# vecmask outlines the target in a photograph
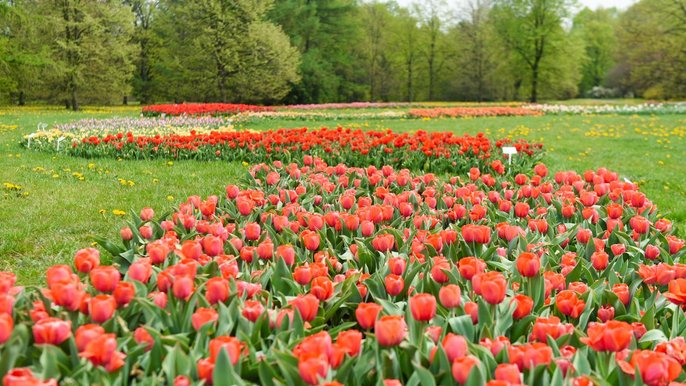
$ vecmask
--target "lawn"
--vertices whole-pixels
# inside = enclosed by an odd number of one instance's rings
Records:
[[[116,214],[149,206],[161,212],[190,195],[220,194],[226,184],[231,182],[247,170],[242,164],[213,162],[120,161],[108,159],[82,159],[36,152],[22,148],[18,144],[22,136],[34,131],[39,123],[52,124],[87,117],[105,117],[117,115],[137,115],[136,109],[96,110],[74,113],[58,110],[0,109],[0,182],[22,186],[20,191],[2,190],[7,194],[0,198],[0,270],[10,270],[17,273],[22,284],[41,283],[45,269],[50,265],[70,261],[75,251],[92,243],[93,236],[115,237],[125,218]],[[686,168],[682,162],[686,149],[686,115],[632,116],[593,116],[560,116],[417,120],[323,121],[313,122],[272,120],[248,124],[243,128],[262,129],[286,127],[334,127],[338,125],[368,129],[389,128],[400,131],[428,130],[432,131],[447,130],[463,133],[483,132],[491,137],[525,138],[544,143],[547,151],[545,161],[553,171],[571,169],[579,171],[604,166],[639,184],[642,190],[661,208],[661,212],[677,224],[679,237],[685,237],[686,211],[686,183],[683,178]]]

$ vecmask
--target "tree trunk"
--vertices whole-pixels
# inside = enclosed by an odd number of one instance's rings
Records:
[[[534,103],[537,102],[538,98],[537,92],[538,84],[538,77],[539,75],[538,66],[534,66],[532,70],[532,87],[531,91],[530,102]]]
[[[18,100],[18,105],[20,106],[24,106],[25,104],[25,94],[23,90],[22,89],[19,93]]]
[[[125,95],[123,98],[123,105],[126,105],[124,106],[128,105],[128,96]]]
[[[73,111],[79,111],[79,106],[76,95],[76,90],[72,89],[71,94],[71,107]]]

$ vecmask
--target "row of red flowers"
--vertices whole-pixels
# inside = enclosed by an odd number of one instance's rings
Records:
[[[455,118],[478,117],[507,116],[530,116],[543,115],[542,112],[521,107],[511,107],[489,106],[487,107],[458,107],[436,108],[413,109],[408,112],[411,117],[428,118],[437,118],[442,117]]]
[[[242,186],[228,185],[223,196],[191,197],[171,214],[160,217],[147,207],[121,230],[121,242],[98,241],[111,255],[112,265],[103,264],[99,250],[89,248],[77,251],[72,265],[57,265],[47,270],[47,288],[21,288],[12,272],[0,273],[0,371],[5,385],[72,383],[129,384],[173,383],[258,384],[429,384],[635,384],[663,385],[686,379],[682,368],[686,363],[686,270],[684,241],[672,235],[672,223],[657,215],[655,206],[636,187],[604,169],[584,173],[562,172],[550,176],[546,167],[538,163],[531,173],[510,176],[492,175],[475,168],[467,174],[442,180],[431,174],[417,175],[390,166],[354,168],[306,157],[303,165],[277,163],[252,167],[250,179]]]
[[[169,115],[173,116],[180,115],[232,115],[243,112],[275,111],[272,107],[242,104],[216,103],[184,103],[182,104],[169,104],[147,105],[142,108],[142,114],[148,116]]]
[[[286,162],[302,159],[304,155],[317,156],[331,164],[345,163],[351,166],[384,165],[436,172],[466,172],[472,165],[499,175],[506,172],[502,146],[514,146],[520,153],[513,157],[510,169],[519,170],[529,169],[542,156],[542,145],[521,140],[515,141],[507,139],[493,141],[480,133],[475,136],[441,132],[396,133],[390,130],[382,131],[368,131],[339,128],[333,129],[286,129],[263,131],[213,132],[209,134],[137,136],[128,133],[86,138],[62,149],[73,155],[85,157],[114,157],[126,159],[148,159],[157,158],[243,161],[257,163],[267,160],[280,160]]]

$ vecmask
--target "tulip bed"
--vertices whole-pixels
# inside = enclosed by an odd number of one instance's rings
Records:
[[[77,252],[71,265],[55,265],[46,271],[47,288],[17,288],[14,273],[0,273],[0,374],[5,385],[48,384],[173,384],[357,385],[514,384],[546,385],[635,384],[663,385],[686,380],[682,367],[686,364],[686,270],[684,241],[672,236],[672,226],[635,185],[604,169],[582,173],[560,172],[551,177],[542,163],[521,174],[489,174],[477,168],[447,179],[386,166],[357,168],[305,156],[300,164],[257,164],[239,185],[229,185],[220,196],[190,197],[172,212],[160,215],[145,207],[121,231],[120,241],[97,240],[109,257],[90,247]]]
[[[487,117],[500,116],[530,116],[543,115],[543,112],[521,107],[503,107],[494,106],[490,107],[453,107],[439,108],[417,109],[410,110],[408,114],[412,117],[425,118],[437,118],[441,117],[450,118]]]
[[[152,116],[169,115],[173,116],[182,115],[233,115],[241,112],[254,111],[252,112],[267,111],[272,111],[274,108],[263,106],[240,104],[216,103],[186,103],[182,104],[168,104],[150,105],[142,107],[142,114],[146,116]]]
[[[177,134],[147,136],[121,133],[102,136],[90,136],[63,146],[61,151],[71,155],[89,158],[100,157],[109,157],[125,159],[155,159],[153,158],[239,161],[257,163],[267,160],[289,162],[302,159],[305,155],[318,156],[330,164],[344,163],[351,166],[388,165],[397,167],[402,165],[411,169],[445,173],[451,171],[466,171],[473,165],[497,174],[506,173],[501,147],[514,146],[519,154],[513,157],[510,169],[515,171],[528,169],[542,156],[542,145],[521,140],[506,139],[493,141],[483,135],[458,135],[448,132],[434,132],[396,133],[390,130],[380,131],[368,131],[339,128],[333,129],[286,129],[263,131],[229,131],[193,132],[187,135]],[[42,148],[59,151],[56,147],[47,146]]]
[[[125,135],[155,137],[171,135],[184,135],[209,134],[213,132],[229,132],[234,130],[230,120],[225,117],[198,116],[183,116],[159,117],[117,117],[105,119],[81,119],[65,124],[59,124],[49,128],[44,128],[23,137],[22,145],[26,147],[33,147],[34,149],[59,151],[61,142],[61,148],[68,147],[71,143],[76,141],[91,140],[108,136],[114,136],[120,139]]]

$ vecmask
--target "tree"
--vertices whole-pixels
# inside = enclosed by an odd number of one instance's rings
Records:
[[[189,2],[168,0],[160,2],[160,16],[156,26],[158,37],[164,44],[160,52],[160,61],[155,67],[157,74],[155,80],[164,98],[179,101],[185,100],[202,101],[274,101],[282,99],[290,89],[290,85],[298,81],[297,69],[299,56],[282,29],[266,19],[267,12],[273,3],[269,0],[200,0]],[[166,83],[174,86],[164,89]]]
[[[530,74],[530,101],[536,102],[538,98],[540,78],[546,62],[550,63],[549,58],[560,54],[565,34],[562,25],[562,20],[569,15],[569,5],[566,0],[495,0],[493,14],[495,25],[506,46],[514,52],[524,63]]]
[[[36,1],[34,11],[44,16],[44,23],[40,28],[45,44],[49,47],[51,59],[55,66],[54,74],[46,76],[46,85],[49,93],[48,100],[62,100],[69,109],[78,110],[82,101],[93,103],[111,103],[119,100],[130,91],[130,83],[134,67],[132,62],[135,46],[131,41],[133,30],[133,17],[129,8],[120,2],[113,1],[61,0],[53,1]]]
[[[401,69],[405,84],[404,99],[409,102],[413,102],[416,97],[416,84],[417,70],[419,58],[420,33],[418,27],[420,21],[405,8],[398,8],[395,19],[395,32],[393,35],[393,46],[397,48],[396,52],[398,53],[401,63]]]
[[[428,90],[428,100],[432,101],[435,97],[438,74],[442,69],[448,57],[448,50],[445,41],[444,27],[446,26],[447,4],[445,0],[428,0],[420,4],[421,3],[415,3],[415,11],[419,17],[421,25],[420,31],[423,33],[424,37],[423,51],[427,66]]]
[[[454,42],[458,52],[453,80],[455,98],[480,101],[498,99],[496,84],[502,81],[498,77],[499,62],[507,62],[498,60],[499,51],[502,51],[490,18],[491,0],[470,0],[467,5],[464,18],[450,32],[450,40]]]
[[[153,30],[155,16],[159,2],[158,0],[125,0],[124,3],[130,6],[135,18],[135,26],[134,41],[138,44],[139,48],[137,57],[135,61],[137,68],[133,82],[134,93],[142,103],[146,104],[152,102],[153,92],[153,64],[156,59],[157,48],[159,47],[160,43]]]
[[[270,19],[282,27],[302,55],[300,69],[301,81],[295,85],[285,101],[292,103],[315,103],[360,100],[364,98],[368,90],[364,68],[357,63],[360,47],[355,43],[361,41],[363,34],[358,18],[357,0],[277,0],[270,14]]]
[[[617,31],[618,46],[617,53],[617,66],[612,70],[611,81],[626,92],[633,92],[648,98],[673,98],[686,96],[686,31],[682,21],[686,14],[681,6],[686,7],[686,2],[678,0],[642,0],[632,6],[620,16]]]
[[[24,105],[26,101],[40,85],[41,74],[49,71],[49,55],[40,37],[37,27],[40,23],[41,17],[35,13],[22,1],[0,1],[0,98],[9,98],[20,105]]]
[[[578,34],[584,44],[585,50],[585,59],[582,66],[582,79],[579,87],[582,95],[588,92],[594,87],[602,86],[610,70],[614,64],[614,52],[616,45],[615,27],[617,16],[617,12],[615,8],[607,9],[600,9],[593,11],[588,8],[585,8],[574,17],[573,31],[571,32]]]

